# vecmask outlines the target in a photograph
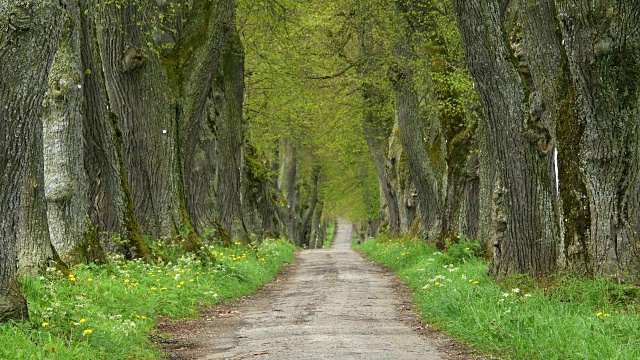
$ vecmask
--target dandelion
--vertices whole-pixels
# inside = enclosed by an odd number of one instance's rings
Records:
[[[158,247],[162,247],[163,245],[160,243],[157,244]]]
[[[73,282],[77,280],[74,274],[69,274],[69,280]]]
[[[440,282],[435,282],[435,286],[440,286]]]
[[[87,282],[91,282],[94,280],[92,278],[88,278],[87,281]]]
[[[605,317],[609,317],[611,315],[607,313],[606,313],[602,315]]]
[[[49,324],[48,322],[43,322],[42,325],[42,327],[46,327],[50,325]]]
[[[85,318],[81,318],[79,321],[79,323],[85,323],[86,321],[86,319]]]
[[[124,284],[126,284],[130,283],[130,280],[129,279],[125,279],[124,282]]]
[[[83,331],[83,335],[85,336],[89,335],[93,333],[93,330],[91,329],[87,329]]]
[[[477,281],[473,281],[473,284],[477,284],[480,282]]]
[[[163,286],[161,289],[162,291],[166,291],[167,289],[168,288]]]
[[[195,280],[194,279],[190,279],[189,282],[193,283]]]
[[[603,314],[603,312],[599,312],[595,315],[598,317],[602,316]]]
[[[152,291],[156,291],[157,289],[157,287],[151,287],[150,290]]]

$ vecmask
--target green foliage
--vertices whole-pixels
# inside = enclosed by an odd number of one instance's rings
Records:
[[[448,254],[452,260],[456,263],[463,263],[467,261],[475,259],[477,255],[481,253],[482,249],[481,244],[477,241],[472,241],[468,239],[466,235],[460,233],[457,237],[458,243],[452,244],[448,247]]]
[[[532,279],[524,275],[499,281],[486,275],[487,267],[484,262],[470,257],[456,265],[454,261],[458,255],[442,253],[424,242],[372,239],[358,247],[371,259],[392,268],[414,291],[414,303],[425,321],[462,340],[472,342],[472,346],[484,352],[491,352],[503,359],[632,359],[640,357],[640,344],[637,340],[637,330],[640,326],[640,308],[637,298],[639,292],[635,287],[617,284],[604,278],[587,279],[558,275],[550,278]]]
[[[207,250],[215,255],[216,263],[183,254],[180,244],[153,243],[154,250],[171,260],[165,265],[150,264],[140,260],[129,261],[113,256],[108,263],[101,265],[92,264],[75,266],[67,277],[52,269],[46,276],[23,278],[24,291],[29,302],[30,321],[22,324],[0,324],[0,359],[154,359],[160,357],[160,352],[146,336],[154,331],[155,321],[161,317],[184,317],[198,312],[197,302],[209,305],[251,294],[274,276],[283,263],[292,261],[294,248],[290,243],[280,240],[267,240],[253,247],[235,243],[230,249],[215,244],[207,246]]]

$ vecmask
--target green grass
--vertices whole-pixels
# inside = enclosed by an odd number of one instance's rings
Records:
[[[47,276],[23,278],[23,287],[29,303],[30,322],[18,324],[0,324],[0,359],[155,359],[161,356],[161,351],[149,341],[147,335],[154,332],[155,322],[159,317],[188,317],[198,313],[198,305],[209,305],[251,294],[272,278],[284,263],[293,261],[294,246],[282,240],[267,240],[254,248],[236,243],[233,247],[209,246],[208,251],[217,258],[215,264],[208,260],[200,260],[191,255],[178,255],[179,246],[154,243],[154,247],[163,251],[172,261],[166,265],[156,265],[138,261],[128,262],[115,258],[105,265],[84,265],[75,267],[67,278],[52,270]]]
[[[492,353],[504,359],[640,359],[640,325],[638,289],[632,286],[615,284],[608,279],[585,279],[564,275],[559,275],[542,279],[533,279],[523,276],[497,281],[487,275],[487,264],[474,258],[474,243],[457,244],[447,255],[422,242],[374,239],[356,247],[365,252],[369,258],[393,269],[414,290],[414,303],[425,321],[482,351]]]
[[[332,244],[335,234],[336,226],[335,222],[331,222],[328,227],[325,240],[323,242],[323,248],[326,249],[330,248]]]

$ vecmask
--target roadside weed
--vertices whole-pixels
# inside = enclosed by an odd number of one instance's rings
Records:
[[[164,265],[152,264],[141,261],[125,261],[117,256],[104,265],[89,264],[73,267],[71,275],[63,276],[52,269],[46,276],[29,277],[22,280],[24,291],[29,303],[30,321],[22,324],[0,324],[0,359],[156,359],[162,355],[146,336],[154,331],[155,321],[161,317],[182,317],[194,315],[200,307],[251,294],[273,277],[284,263],[292,261],[294,248],[290,243],[280,240],[267,240],[254,248],[236,242],[232,247],[208,246],[216,261],[205,261],[188,254],[178,254],[171,244],[157,243],[155,248],[161,248],[171,261]]]
[[[356,248],[365,252],[371,260],[381,263],[394,270],[414,291],[414,302],[423,319],[434,326],[482,351],[493,353],[504,359],[640,359],[640,339],[637,331],[640,327],[639,304],[636,298],[636,287],[616,284],[607,279],[584,279],[563,275],[540,279],[531,279],[524,275],[498,281],[486,275],[488,265],[472,256],[460,256],[468,246],[456,248],[456,256],[441,252],[423,242],[373,239]]]

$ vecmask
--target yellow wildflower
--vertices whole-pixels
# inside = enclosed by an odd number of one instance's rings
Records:
[[[83,331],[83,335],[89,335],[93,333],[93,330],[91,329],[87,329]]]
[[[82,318],[78,321],[81,323],[87,322],[86,321],[86,319],[84,318]]]
[[[47,322],[43,322],[42,325],[42,327],[46,327],[50,324]]]

